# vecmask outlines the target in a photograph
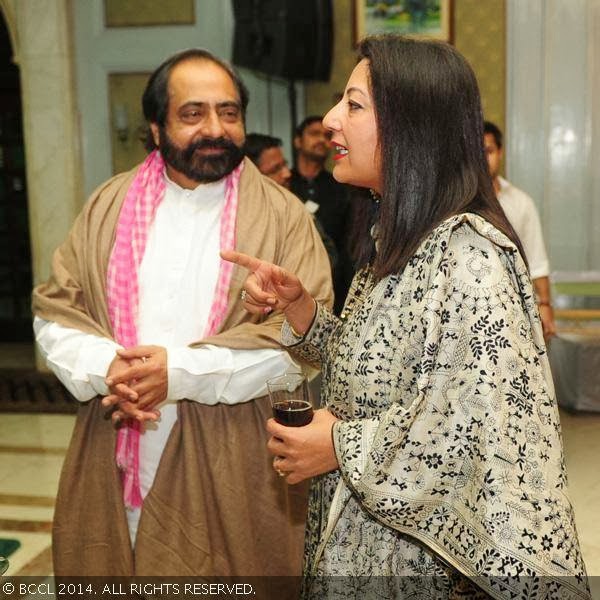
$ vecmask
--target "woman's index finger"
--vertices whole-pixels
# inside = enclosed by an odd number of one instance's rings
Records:
[[[219,253],[224,260],[234,263],[247,269],[253,272],[257,270],[261,263],[260,259],[232,250],[223,250]]]

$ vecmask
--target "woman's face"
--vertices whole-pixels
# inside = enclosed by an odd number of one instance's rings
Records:
[[[331,144],[334,149],[334,157],[335,165],[332,173],[337,181],[361,187],[371,188],[381,194],[381,178],[380,155],[374,105],[370,92],[368,60],[363,59],[355,67],[349,79],[342,99],[327,114],[323,120],[324,126],[332,132]]]

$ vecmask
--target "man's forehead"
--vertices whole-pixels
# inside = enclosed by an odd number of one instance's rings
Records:
[[[262,151],[260,158],[262,161],[271,163],[277,161],[285,160],[281,147],[277,146],[272,146]]]
[[[230,74],[221,66],[207,59],[190,59],[176,65],[171,72],[168,84],[168,92],[170,97],[187,98],[197,102],[213,102],[220,98],[220,102],[234,101],[240,103],[238,91]]]
[[[485,133],[484,136],[484,145],[487,146],[492,146],[497,147],[496,141],[494,135],[490,133]]]
[[[304,130],[304,133],[315,134],[325,131],[325,127],[323,125],[321,121],[316,121],[306,126]]]

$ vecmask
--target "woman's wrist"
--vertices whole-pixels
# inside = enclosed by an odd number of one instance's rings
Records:
[[[300,298],[288,305],[284,312],[287,321],[293,334],[297,337],[303,337],[309,330],[315,318],[317,307],[316,302],[312,296],[305,290],[304,290]]]

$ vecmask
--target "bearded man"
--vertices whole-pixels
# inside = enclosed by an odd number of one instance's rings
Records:
[[[315,297],[332,302],[328,258],[309,215],[297,199],[262,175],[243,154],[247,89],[229,65],[203,49],[190,49],[169,58],[151,75],[143,97],[144,114],[149,124],[149,155],[143,164],[104,183],[90,198],[67,238],[54,254],[52,278],[34,290],[35,336],[48,365],[81,404],[60,481],[53,530],[54,571],[58,575],[291,575],[300,573],[306,490],[289,487],[274,474],[266,449],[265,420],[271,415],[264,381],[296,365],[278,343],[282,315],[268,311],[257,319],[244,310],[240,294],[246,273],[220,259],[219,250],[233,248],[301,273]]]

